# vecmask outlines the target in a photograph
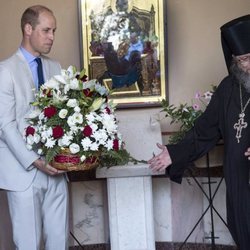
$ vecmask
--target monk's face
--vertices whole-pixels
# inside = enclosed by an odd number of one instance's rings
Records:
[[[242,55],[239,56],[236,56],[234,57],[238,65],[238,67],[246,73],[250,74],[250,53]]]

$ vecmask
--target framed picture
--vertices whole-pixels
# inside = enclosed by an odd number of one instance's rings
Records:
[[[111,91],[110,99],[117,104],[118,108],[143,107],[159,106],[162,99],[166,99],[167,93],[167,75],[166,22],[166,1],[162,0],[100,0],[96,1],[90,0],[79,0],[79,6],[81,62],[83,68],[85,68],[90,79],[96,79]]]

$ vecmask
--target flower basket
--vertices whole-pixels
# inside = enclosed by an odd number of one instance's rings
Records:
[[[61,170],[70,171],[79,171],[90,170],[96,168],[99,164],[99,153],[96,153],[96,155],[92,155],[82,162],[79,156],[71,153],[69,149],[68,148],[66,149],[61,150],[61,152],[54,157],[50,165],[57,169]]]
[[[114,113],[115,107],[109,99],[109,91],[103,86],[95,80],[88,80],[84,70],[79,73],[74,66],[70,66],[67,70],[62,70],[60,75],[56,75],[44,83],[35,95],[35,101],[31,103],[32,109],[27,118],[27,126],[24,131],[23,137],[29,150],[34,150],[40,155],[45,157],[45,161],[49,163],[55,168],[68,171],[89,170],[95,168],[99,163],[103,165],[110,166],[114,164],[125,163],[132,159],[123,147],[124,143],[118,130],[117,120]]]

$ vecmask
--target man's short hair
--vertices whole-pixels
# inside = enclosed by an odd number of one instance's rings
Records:
[[[53,16],[53,12],[48,8],[44,6],[40,5],[35,5],[30,7],[25,10],[21,18],[21,29],[24,34],[24,28],[26,24],[30,24],[32,27],[34,29],[38,23],[38,20],[39,16],[41,13],[46,11],[51,13]]]

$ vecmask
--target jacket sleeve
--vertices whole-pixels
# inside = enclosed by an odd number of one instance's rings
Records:
[[[172,164],[167,170],[171,180],[176,182],[181,183],[183,174],[186,168],[195,160],[201,157],[211,150],[222,137],[221,129],[220,122],[221,124],[220,118],[222,117],[223,107],[223,101],[224,83],[219,85],[219,86],[213,95],[211,100],[209,104],[203,114],[197,119],[193,128],[189,131],[188,131],[183,140],[176,144],[172,145],[167,145],[170,156],[172,160]]]
[[[11,74],[7,68],[0,64],[0,141],[1,147],[7,147],[11,151],[13,155],[20,163],[26,170],[39,156],[33,151],[28,150],[22,135],[18,129],[16,110],[16,97],[14,91],[14,86]]]

